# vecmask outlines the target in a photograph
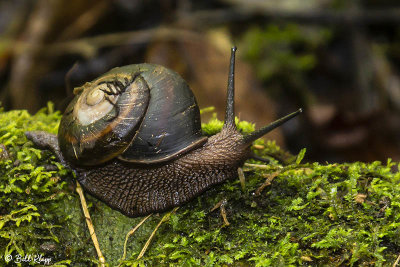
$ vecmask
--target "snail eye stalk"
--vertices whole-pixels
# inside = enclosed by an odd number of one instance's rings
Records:
[[[234,91],[235,59],[235,54],[237,49],[236,47],[232,47],[231,52],[230,65],[228,78],[227,95],[226,109],[225,118],[224,128],[227,128],[236,129],[235,121],[234,102]]]
[[[235,55],[237,48],[232,46],[231,52],[230,65],[228,78],[227,95],[226,109],[225,116],[224,128],[236,129],[235,121],[234,102],[234,90],[235,90],[234,86],[235,66]],[[257,139],[261,137],[279,126],[293,118],[302,113],[302,108],[280,119],[249,134],[244,137],[244,144],[250,144]]]
[[[247,135],[243,138],[245,144],[250,144],[257,139],[263,136],[269,132],[276,128],[295,117],[301,113],[302,113],[302,109],[301,108],[294,112],[273,122],[268,125],[261,128]]]

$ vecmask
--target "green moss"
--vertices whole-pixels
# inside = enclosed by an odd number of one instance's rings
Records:
[[[196,266],[227,265],[284,266],[301,264],[322,265],[388,265],[394,262],[400,250],[400,194],[398,164],[391,161],[386,162],[335,164],[302,163],[307,156],[304,149],[296,156],[291,156],[273,143],[258,140],[257,144],[266,146],[254,152],[271,159],[271,163],[261,168],[253,164],[257,161],[249,160],[245,167],[246,187],[243,191],[238,180],[233,180],[213,188],[179,209],[159,228],[144,257],[140,261],[135,260],[147,239],[164,214],[153,215],[128,241],[126,265],[192,265]],[[11,254],[14,262],[18,255],[42,255],[54,264],[82,266],[97,262],[96,255],[81,209],[79,199],[74,190],[75,182],[71,172],[55,161],[55,157],[49,152],[36,149],[31,142],[27,141],[23,133],[28,130],[44,130],[56,133],[60,116],[50,105],[33,116],[24,111],[0,112],[0,144],[4,144],[9,156],[0,160],[0,252],[2,264],[6,255]],[[117,265],[122,255],[125,236],[142,218],[127,218],[88,195],[89,208],[102,251],[111,266]],[[220,200],[226,200],[225,208],[230,225],[225,225],[218,210],[209,212]],[[204,133],[213,134],[222,127],[222,123],[214,119],[203,126]],[[240,121],[239,126],[244,133],[251,131],[254,125]],[[272,175],[277,175],[259,194],[254,192]]]

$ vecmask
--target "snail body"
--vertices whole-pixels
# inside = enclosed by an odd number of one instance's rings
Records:
[[[224,126],[220,133],[208,138],[202,135],[199,110],[194,96],[186,82],[176,73],[161,66],[148,64],[131,65],[114,69],[91,82],[75,89],[76,96],[66,110],[61,120],[58,136],[43,132],[27,132],[26,136],[39,147],[51,149],[62,163],[74,171],[79,182],[84,189],[110,206],[131,217],[140,216],[169,209],[181,205],[214,185],[237,176],[237,170],[250,156],[250,149],[252,142],[300,113],[299,110],[248,135],[243,136],[236,128],[234,120],[234,64],[236,47],[232,49],[228,86],[227,105]]]

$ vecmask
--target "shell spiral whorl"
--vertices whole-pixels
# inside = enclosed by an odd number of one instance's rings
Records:
[[[148,164],[172,159],[204,143],[207,139],[201,135],[201,127],[199,111],[195,98],[186,82],[176,73],[161,66],[149,64],[127,66],[113,69],[95,80],[75,89],[76,96],[67,108],[61,121],[58,135],[61,150],[69,162],[79,166],[92,166],[103,163],[117,157],[123,161]]]

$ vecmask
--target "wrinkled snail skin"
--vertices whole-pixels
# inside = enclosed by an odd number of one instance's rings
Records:
[[[61,121],[58,137],[45,132],[25,132],[26,136],[40,148],[52,150],[63,165],[70,168],[75,172],[77,179],[84,189],[113,208],[130,217],[140,216],[162,211],[181,205],[192,199],[211,187],[224,181],[237,177],[237,170],[250,156],[250,149],[252,142],[301,113],[301,109],[282,118],[247,135],[243,135],[236,129],[234,113],[234,65],[236,48],[232,48],[228,82],[227,105],[224,125],[220,133],[208,138],[201,135],[200,116],[196,101],[190,89],[179,75],[161,66],[145,64],[128,66],[112,70],[108,73],[76,90],[78,95],[66,111]],[[106,113],[105,117],[99,116],[93,120],[76,108],[75,103],[83,101],[90,106],[101,104],[101,111]],[[132,111],[125,107],[139,105],[139,111]],[[127,126],[115,125],[115,121],[119,121]],[[96,147],[97,144],[104,144],[107,148]],[[109,102],[113,107],[109,107],[103,100]],[[109,124],[114,124],[114,128],[110,128]],[[84,95],[85,99],[77,99]],[[103,80],[108,82],[105,87]],[[115,143],[116,147],[109,145]]]
[[[105,165],[93,168],[76,169],[77,178],[85,190],[96,196],[113,208],[119,210],[124,214],[131,217],[143,215],[164,210],[181,205],[214,185],[237,176],[237,170],[249,156],[250,148],[242,144],[242,135],[225,130],[220,134],[210,137],[205,145],[170,162],[153,166],[134,166],[116,159]]]

